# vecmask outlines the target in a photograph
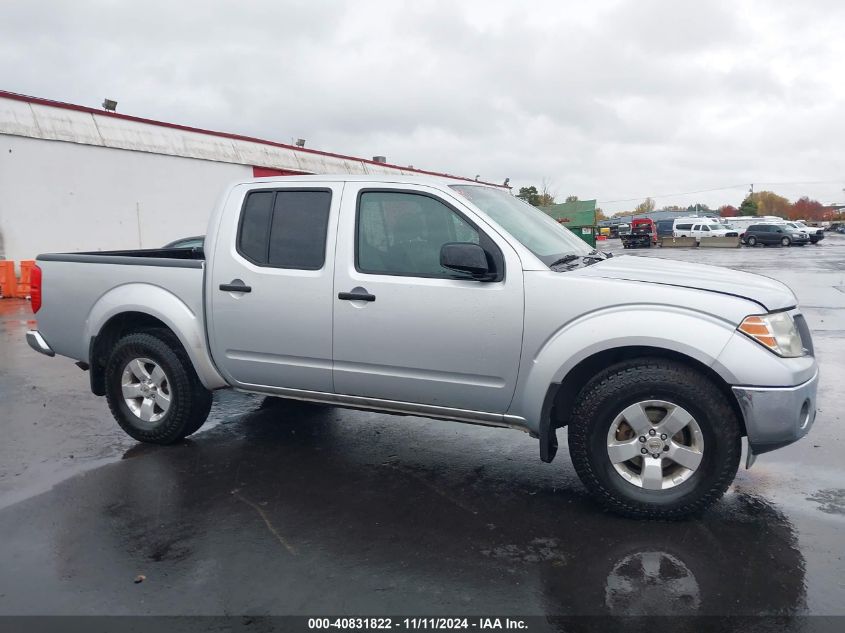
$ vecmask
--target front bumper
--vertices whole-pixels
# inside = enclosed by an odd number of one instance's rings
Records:
[[[38,330],[29,330],[26,334],[26,339],[29,345],[35,350],[47,356],[51,357],[55,356],[55,352],[53,350],[45,340]]]
[[[744,415],[749,447],[749,455],[757,455],[780,448],[798,440],[808,433],[815,419],[818,371],[811,379],[799,385],[792,387],[731,387]]]

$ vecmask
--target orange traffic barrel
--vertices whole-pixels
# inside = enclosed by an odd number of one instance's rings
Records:
[[[0,260],[0,295],[6,298],[16,297],[17,281],[15,273],[14,261],[8,260]]]
[[[29,297],[31,288],[31,276],[32,270],[35,265],[35,260],[22,260],[20,263],[20,278],[17,284],[16,293],[18,297]]]

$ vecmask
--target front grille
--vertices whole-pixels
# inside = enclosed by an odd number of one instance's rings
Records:
[[[808,325],[803,315],[798,314],[794,316],[794,321],[798,330],[804,348],[808,351],[809,355],[814,356],[814,351],[812,339]]]

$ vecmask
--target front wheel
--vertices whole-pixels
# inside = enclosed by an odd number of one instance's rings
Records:
[[[212,395],[201,383],[188,357],[177,338],[167,330],[151,330],[123,336],[116,344],[106,365],[106,396],[111,412],[123,430],[137,441],[160,444],[171,444],[197,431],[207,418],[212,402]]]
[[[786,237],[783,237],[780,242],[782,246],[786,247],[790,246],[791,242],[790,238]]]
[[[699,512],[719,499],[733,480],[738,467],[741,449],[740,425],[736,415],[716,385],[697,371],[679,362],[655,358],[627,361],[611,366],[593,378],[579,395],[569,426],[569,450],[574,467],[582,482],[599,501],[609,509],[628,516],[647,518],[677,519]]]

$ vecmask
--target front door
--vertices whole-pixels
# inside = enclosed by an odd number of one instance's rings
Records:
[[[342,184],[330,184],[308,187],[269,183],[265,185],[244,185],[244,203],[240,209],[227,209],[217,233],[206,292],[209,309],[209,340],[214,361],[230,384],[244,388],[283,388],[332,392],[332,325],[334,260],[333,255]],[[231,197],[241,201],[237,188]]]
[[[336,393],[494,413],[506,413],[514,392],[522,341],[523,315],[523,274],[517,252],[458,199],[426,186],[404,186],[399,190],[386,185],[347,182],[338,233],[334,305],[334,384]],[[440,266],[441,245],[450,242],[473,242],[482,246],[497,269],[496,281],[473,281]]]

